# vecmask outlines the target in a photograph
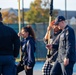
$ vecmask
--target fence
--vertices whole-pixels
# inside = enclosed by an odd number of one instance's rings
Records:
[[[43,24],[33,24],[32,27],[34,29],[36,36],[36,55],[35,53],[36,57],[37,60],[42,60],[46,58],[46,55],[47,51],[45,47],[45,43],[44,43],[43,39],[45,35],[48,24],[46,23],[47,24],[43,23],[45,24],[41,23]],[[12,27],[18,34],[18,24],[10,24],[12,25],[8,24],[9,27]],[[76,33],[76,25],[71,25],[75,31],[75,35]],[[26,26],[25,24],[24,26]]]

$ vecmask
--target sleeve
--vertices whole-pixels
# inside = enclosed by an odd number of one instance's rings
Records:
[[[14,57],[16,58],[18,56],[20,47],[20,40],[16,32],[12,32],[14,33],[13,37],[14,36],[13,40],[14,52]]]
[[[28,56],[28,61],[27,65],[30,67],[34,67],[33,66],[35,62],[34,51],[34,47],[35,43],[34,45],[31,41],[29,41],[27,46]]]
[[[65,43],[66,49],[66,58],[70,58],[72,52],[73,53],[74,53],[75,41],[75,37],[74,30],[73,29],[69,29],[67,30],[65,35],[67,35],[65,37],[66,41],[65,39],[66,45]],[[72,41],[72,39],[73,39],[73,40]]]

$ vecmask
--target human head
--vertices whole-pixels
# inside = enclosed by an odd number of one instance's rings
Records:
[[[55,24],[54,22],[55,25],[60,27],[62,30],[64,28],[66,24],[65,23],[65,18],[62,16],[58,16],[55,20]]]
[[[51,26],[54,30],[54,32],[59,32],[57,31],[61,30],[58,26],[54,24],[55,22],[55,21],[54,19],[51,23]]]
[[[26,25],[28,26],[23,27],[21,31],[21,33],[23,37],[23,38],[27,38],[29,36],[33,37],[35,40],[35,34],[31,26],[30,25]]]
[[[61,28],[53,23],[55,23],[55,20],[54,20],[52,21],[51,21],[49,26],[47,27],[47,31],[50,31],[52,28],[55,35],[56,34],[62,30],[63,29],[59,29]],[[46,35],[45,38],[46,39],[47,39]]]
[[[53,22],[52,20],[50,24],[47,28],[47,31],[51,30],[51,27],[54,31],[54,33],[56,33],[60,31],[62,29],[58,28],[60,27],[54,24],[55,22],[55,20],[53,20]]]
[[[56,27],[58,27],[54,25],[55,21],[54,19],[52,22],[51,20],[49,27],[48,25],[47,30],[51,30],[51,28],[54,29]]]
[[[2,15],[0,11],[0,21],[2,21]]]
[[[54,34],[55,34],[62,30],[63,29],[58,28],[60,27],[55,27],[54,30]]]

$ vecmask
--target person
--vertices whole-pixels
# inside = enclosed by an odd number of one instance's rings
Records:
[[[57,57],[58,53],[56,49],[52,48],[54,49],[50,52],[50,57],[46,59],[46,60],[42,68],[42,75],[50,75],[50,72],[53,65],[52,65],[55,61]],[[56,37],[61,33],[59,32],[63,31],[59,28],[57,27],[59,26],[55,26],[54,23],[55,22],[54,19],[51,23],[51,25],[47,27],[47,31],[51,29],[51,27],[54,31],[54,36],[50,39],[53,39],[53,42],[51,43],[57,44],[57,41],[60,39]],[[46,34],[44,38],[44,40],[47,44],[48,38],[48,32],[46,32]]]
[[[54,65],[51,70],[51,75],[62,75],[60,74],[65,75],[72,75],[73,73],[73,67],[75,63],[76,59],[75,43],[75,34],[73,29],[68,25],[67,25],[65,20],[67,20],[63,17],[65,16],[58,16],[55,20],[55,25],[59,26],[62,30],[61,34],[60,32],[59,41],[59,45],[55,45],[58,47],[58,56],[56,61]],[[50,49],[54,46],[50,44],[51,45],[46,45],[47,48]]]
[[[0,75],[2,74],[3,75],[16,75],[16,69],[15,64],[15,60],[19,54],[20,42],[19,38],[17,34],[13,29],[9,27],[4,25],[2,22],[3,18],[2,19],[2,15],[0,12]]]
[[[31,26],[27,25],[29,26],[23,27],[21,31],[18,35],[23,37],[23,40],[21,42],[22,56],[23,66],[21,71],[24,69],[26,74],[27,75],[33,75],[33,70],[35,63],[35,55],[34,57],[35,49],[36,49],[35,46],[35,35],[34,31]],[[20,72],[19,68],[20,70],[19,66],[17,69],[17,73],[19,73]],[[24,67],[25,68],[23,68],[23,67]]]

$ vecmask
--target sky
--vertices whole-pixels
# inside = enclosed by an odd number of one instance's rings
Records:
[[[18,0],[0,0],[0,8],[4,9],[7,8],[11,8],[18,9]],[[54,9],[58,9],[65,10],[65,4],[65,0],[54,0],[54,5],[53,3]],[[67,6],[66,9],[68,10],[72,10],[76,11],[76,0],[66,0],[67,4],[66,5]],[[23,0],[24,2],[24,6],[25,8],[29,8],[30,7],[30,3],[34,1],[35,0]],[[20,0],[20,8],[22,8],[22,0]],[[46,1],[47,0],[45,0],[45,1]]]

